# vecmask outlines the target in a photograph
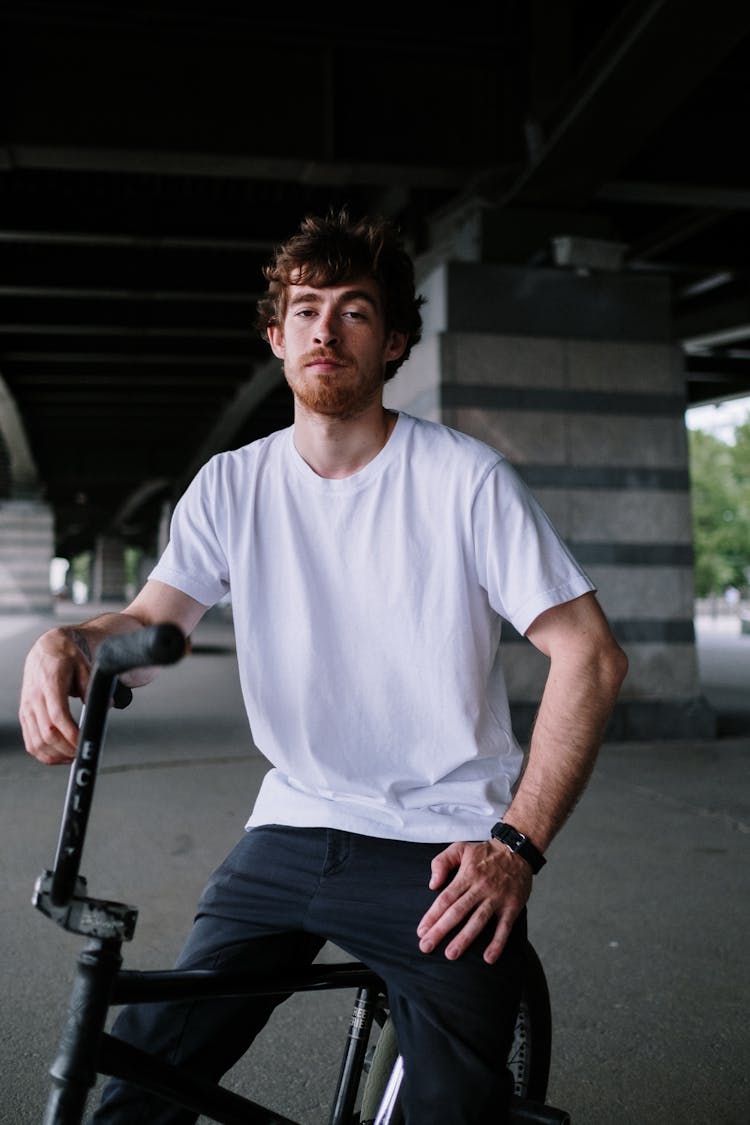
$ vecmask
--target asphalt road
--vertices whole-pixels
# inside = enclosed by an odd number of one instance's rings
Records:
[[[750,1103],[747,945],[750,854],[750,734],[743,724],[750,681],[750,638],[707,628],[699,632],[701,668],[708,697],[720,698],[735,731],[710,742],[631,743],[606,745],[585,797],[553,846],[530,903],[530,933],[547,969],[554,1011],[553,1062],[548,1099],[570,1111],[574,1125],[746,1125]],[[249,739],[237,682],[230,631],[222,623],[206,623],[196,634],[196,652],[138,695],[132,709],[112,717],[82,868],[91,894],[135,904],[141,911],[134,940],[125,949],[127,967],[167,967],[179,948],[204,878],[237,838],[266,766]],[[22,753],[15,713],[23,656],[45,620],[0,619],[4,674],[0,691],[0,854],[4,908],[0,917],[3,1007],[0,1028],[0,1120],[11,1125],[38,1125],[80,939],[57,928],[29,905],[34,879],[53,859],[68,770],[42,767]],[[232,1073],[228,1083],[307,1125],[324,1124],[348,1020],[348,996],[296,997],[278,1010],[264,1036]],[[325,957],[338,958],[340,951],[326,946]]]

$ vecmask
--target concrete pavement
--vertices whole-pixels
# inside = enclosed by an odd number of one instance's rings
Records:
[[[553,1003],[554,1035],[549,1101],[570,1111],[574,1125],[672,1125],[683,1120],[704,1125],[744,1125],[750,1118],[747,931],[750,846],[750,704],[750,637],[699,629],[701,671],[709,699],[721,699],[730,732],[709,743],[675,742],[607,744],[580,806],[552,848],[530,903],[530,932],[547,970]],[[141,910],[135,938],[124,950],[128,967],[165,967],[176,954],[204,878],[237,838],[266,766],[248,736],[234,664],[231,629],[216,618],[199,626],[192,657],[168,671],[111,722],[82,868],[92,894],[133,903]],[[0,920],[3,1010],[0,1026],[1,1120],[9,1125],[40,1123],[70,979],[81,940],[64,933],[30,907],[35,876],[52,862],[68,771],[44,768],[22,753],[15,713],[23,656],[47,620],[0,618],[4,676],[0,688],[0,856],[4,906]],[[230,1083],[308,1125],[326,1122],[326,1098],[335,1079],[348,1017],[348,997],[296,997],[278,1011],[264,1037],[232,1073]]]

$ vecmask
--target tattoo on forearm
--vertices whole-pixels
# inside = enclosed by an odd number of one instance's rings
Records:
[[[90,647],[84,634],[79,630],[73,627],[70,632],[71,637],[81,652],[88,661],[91,662],[92,658]]]

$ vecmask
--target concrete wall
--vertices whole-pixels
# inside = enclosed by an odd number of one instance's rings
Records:
[[[54,529],[51,508],[42,500],[39,478],[16,403],[0,374],[0,613],[25,613],[48,612],[52,606],[49,570],[54,551]]]
[[[125,573],[124,542],[117,536],[101,536],[97,538],[92,565],[90,599],[96,602],[111,602],[121,606],[125,598]]]
[[[53,520],[50,508],[44,502],[28,499],[2,499],[0,503],[0,613],[26,613],[49,612],[52,606],[49,569],[54,550]]]
[[[619,738],[713,736],[716,721],[700,693],[693,627],[693,554],[683,374],[679,354],[669,341],[669,294],[662,279],[451,262],[435,266],[419,287],[427,296],[424,338],[387,390],[388,404],[468,432],[502,451],[520,472],[598,588],[601,603],[630,659],[630,670],[609,734]],[[527,736],[546,677],[546,660],[508,627],[507,677],[520,735]]]

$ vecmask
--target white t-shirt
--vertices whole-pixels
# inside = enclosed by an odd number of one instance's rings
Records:
[[[541,612],[594,589],[516,473],[501,454],[472,437],[401,413],[386,447],[359,472],[340,480],[317,476],[295,450],[292,427],[211,459],[200,471],[174,510],[170,543],[150,577],[175,586],[208,607],[231,590],[240,679],[254,741],[273,767],[266,775],[249,822],[331,827],[381,837],[430,842],[483,838],[508,805],[523,757],[513,734],[499,654],[502,617],[522,634]]]

